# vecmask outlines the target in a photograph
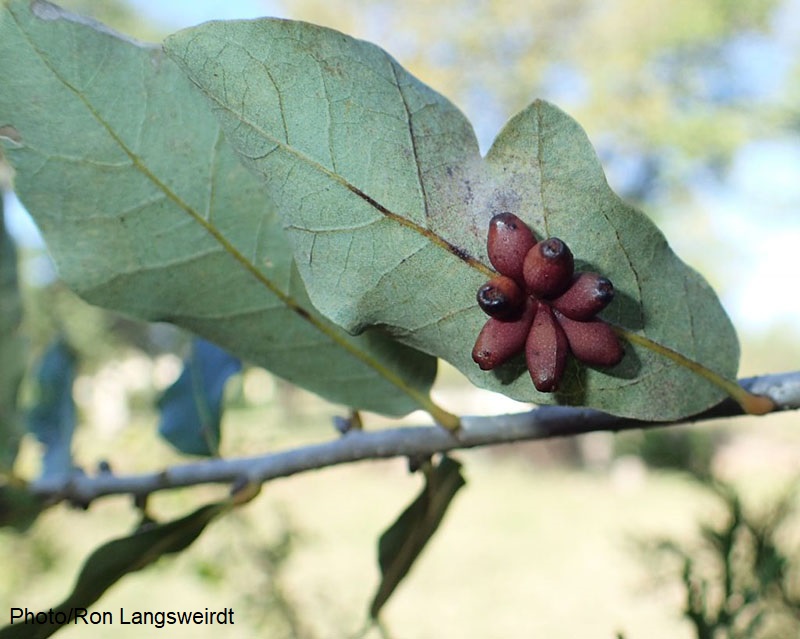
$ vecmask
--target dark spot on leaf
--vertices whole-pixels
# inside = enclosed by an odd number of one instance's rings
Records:
[[[465,189],[465,193],[464,200],[465,204],[471,204],[474,199],[471,181],[466,178],[463,183]]]
[[[461,259],[465,261],[471,261],[472,257],[463,249],[459,247],[453,246],[451,245],[454,254]]]
[[[306,320],[310,320],[311,316],[309,312],[303,308],[298,306],[293,306],[292,310],[301,317]]]

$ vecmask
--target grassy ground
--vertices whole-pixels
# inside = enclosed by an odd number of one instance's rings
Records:
[[[541,445],[526,448],[458,452],[469,484],[458,496],[434,540],[385,609],[385,622],[395,639],[479,639],[528,637],[613,639],[622,632],[626,639],[692,639],[691,628],[679,618],[683,592],[676,581],[667,586],[635,550],[635,540],[661,535],[691,540],[700,519],[714,515],[716,507],[709,497],[679,475],[647,472],[634,462],[620,463],[601,470],[576,470],[542,463]],[[378,582],[376,539],[420,489],[420,478],[408,474],[404,461],[395,460],[328,469],[271,482],[257,499],[232,516],[214,524],[189,551],[119,582],[93,609],[115,613],[115,625],[64,629],[58,637],[115,638],[153,636],[216,638],[260,636],[335,639],[352,636],[364,625],[367,607]],[[102,541],[124,534],[136,520],[127,499],[117,498],[98,501],[86,514],[58,506],[45,514],[26,538],[0,533],[0,560],[8,568],[0,590],[0,610],[4,616],[12,606],[47,609],[65,596],[84,557]],[[302,396],[257,411],[241,410],[229,413],[226,446],[229,453],[279,448],[335,436],[329,422],[329,408]],[[107,457],[119,473],[156,468],[178,460],[152,434],[152,424],[142,423],[112,437],[85,429],[76,445],[87,468]],[[165,631],[118,624],[119,610],[205,610],[229,607],[236,611],[235,626],[172,627]],[[794,451],[785,465],[797,468],[798,440],[784,441],[788,429],[769,418],[758,423],[768,442],[778,438],[780,446],[760,449],[739,474],[757,476],[767,485],[763,470],[775,460],[775,451]],[[225,493],[213,487],[154,497],[153,512],[174,517]],[[738,473],[733,462],[720,455],[729,472]],[[281,542],[290,542],[291,552],[283,556]]]

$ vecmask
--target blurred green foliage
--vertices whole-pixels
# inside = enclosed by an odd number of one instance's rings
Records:
[[[739,52],[777,37],[785,4],[779,0],[711,0],[707,2],[644,0],[613,0],[599,4],[588,0],[526,0],[522,2],[451,0],[431,3],[426,0],[343,0],[334,5],[324,0],[280,0],[264,3],[264,13],[306,20],[376,42],[398,58],[409,71],[450,98],[477,124],[482,142],[487,145],[505,120],[537,98],[550,100],[568,110],[607,153],[638,157],[639,183],[629,185],[629,197],[653,195],[652,189],[683,190],[688,176],[698,170],[723,168],[742,144],[751,139],[796,130],[800,115],[798,101],[792,99],[800,72],[800,59],[791,60],[781,92],[755,86],[752,78],[739,79]],[[171,27],[152,23],[123,0],[64,0],[61,4],[73,11],[83,12],[134,36],[158,42]]]
[[[658,169],[665,154],[673,167],[700,159],[707,164],[727,161],[740,144],[769,126],[788,127],[797,115],[797,106],[779,96],[764,98],[731,80],[736,71],[730,47],[741,41],[769,36],[781,4],[778,0],[714,0],[699,3],[688,0],[666,3],[655,0],[614,0],[599,4],[588,0],[503,2],[499,0],[477,3],[466,0],[379,2],[347,0],[333,6],[323,0],[296,0],[281,3],[285,14],[330,26],[361,37],[379,32],[381,45],[396,55],[410,71],[451,98],[475,121],[480,116],[501,121],[523,108],[535,97],[551,100],[568,110],[594,137],[612,134],[616,148],[635,153]]]
[[[734,485],[710,479],[701,479],[702,486],[711,493],[723,507],[724,515],[720,523],[700,525],[700,544],[690,545],[670,540],[652,541],[647,547],[650,553],[678,560],[673,573],[683,584],[685,595],[683,615],[691,624],[698,639],[783,639],[800,636],[800,562],[796,537],[787,541],[787,530],[796,520],[798,496],[798,483],[761,510],[748,508]]]
[[[615,436],[615,456],[636,455],[649,467],[654,469],[688,471],[694,476],[703,477],[710,476],[714,452],[728,436],[723,429],[710,429],[706,426],[675,426],[667,428],[656,428],[622,432]]]

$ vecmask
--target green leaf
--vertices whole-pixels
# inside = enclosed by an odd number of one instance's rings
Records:
[[[76,411],[72,390],[75,373],[75,355],[67,344],[61,339],[57,339],[48,348],[37,365],[34,377],[36,398],[27,418],[28,431],[35,435],[44,447],[42,466],[42,478],[63,478],[73,472],[71,452],[72,439],[76,424]]]
[[[450,361],[476,384],[521,400],[591,406],[621,415],[646,419],[674,419],[706,409],[726,396],[720,388],[652,349],[653,343],[668,347],[728,378],[735,376],[739,349],[735,333],[715,294],[700,276],[676,257],[659,231],[644,215],[623,203],[608,186],[596,154],[580,126],[554,106],[538,100],[508,123],[485,158],[481,159],[473,131],[461,113],[443,97],[418,81],[380,48],[327,29],[303,23],[266,19],[243,22],[213,22],[182,31],[165,40],[165,48],[207,96],[230,140],[246,164],[263,177],[284,220],[299,269],[315,306],[345,329],[355,332],[381,324],[407,344]],[[571,365],[558,395],[536,393],[520,359],[492,372],[481,372],[470,358],[474,341],[486,318],[475,303],[475,291],[491,275],[485,244],[490,217],[507,210],[521,217],[540,236],[559,236],[571,246],[579,269],[600,271],[614,282],[618,295],[603,317],[645,338],[644,343],[629,343],[624,361],[609,371]]]
[[[439,463],[434,466],[428,466],[425,470],[426,483],[420,495],[408,506],[394,523],[381,536],[378,547],[378,558],[382,576],[381,582],[370,607],[370,616],[374,619],[415,562],[426,545],[436,531],[456,493],[466,482],[461,472],[461,464],[449,457],[443,456]]]
[[[42,231],[62,277],[78,293],[92,303],[144,319],[170,321],[331,400],[350,406],[399,416],[420,407],[432,410],[427,394],[435,374],[436,360],[399,344],[377,330],[355,338],[323,318],[310,304],[265,185],[241,166],[203,100],[160,49],[138,45],[41,1],[5,0],[0,20],[0,140],[4,137],[9,160],[16,170],[16,190]]]
[[[160,411],[159,433],[179,451],[189,454],[209,456],[218,455],[221,436],[221,426],[225,385],[229,378],[241,370],[241,362],[225,351],[204,340],[196,338],[192,342],[192,351],[184,362],[184,368],[179,377],[164,393],[158,403]]]
[[[46,506],[44,500],[30,491],[25,483],[19,480],[5,481],[0,480],[0,527],[8,526],[20,532],[24,532],[29,528]]]
[[[180,552],[193,543],[212,520],[229,509],[233,503],[229,500],[203,506],[185,517],[166,523],[147,523],[128,536],[113,540],[96,549],[85,561],[72,591],[62,603],[52,608],[54,617],[60,613],[66,616],[75,610],[87,608],[93,604],[113,585],[127,574],[143,569],[165,555]],[[42,639],[56,633],[64,624],[24,624],[20,622],[0,628],[0,639]]]
[[[8,473],[14,464],[23,429],[21,417],[18,409],[17,394],[26,366],[27,344],[21,334],[20,327],[22,316],[22,307],[17,276],[17,254],[15,246],[5,227],[2,191],[0,189],[0,473]],[[0,166],[3,162],[3,156],[0,152]]]

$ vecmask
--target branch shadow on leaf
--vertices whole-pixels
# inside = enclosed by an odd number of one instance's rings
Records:
[[[625,354],[621,362],[615,366],[610,368],[593,367],[578,361],[572,356],[568,360],[560,390],[556,391],[555,395],[559,403],[567,405],[586,405],[585,393],[589,383],[587,379],[589,369],[594,369],[614,378],[635,380],[639,374],[642,367],[641,359],[629,343],[623,341],[623,346],[625,350]]]
[[[644,328],[644,312],[640,301],[615,287],[613,300],[608,308],[609,313],[606,313],[611,320],[625,326],[628,330],[640,330]],[[603,268],[595,264],[577,259],[575,261],[575,272],[594,272],[603,274]],[[603,317],[604,313],[602,311],[599,316]]]
[[[640,302],[628,294],[616,290],[614,300],[612,304],[615,306],[615,316],[619,318],[619,323],[623,325],[630,330],[640,330],[644,328],[644,314]]]
[[[504,385],[508,385],[514,382],[522,375],[527,373],[527,368],[524,354],[520,353],[512,358],[504,364],[492,370],[491,373]]]

